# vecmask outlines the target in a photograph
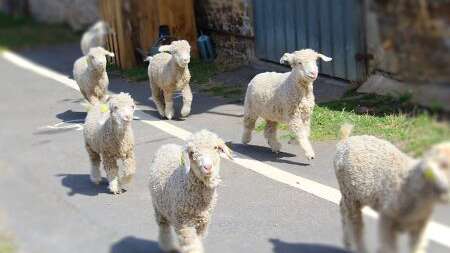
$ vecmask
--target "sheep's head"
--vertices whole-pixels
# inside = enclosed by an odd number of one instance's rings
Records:
[[[87,53],[87,60],[89,67],[99,73],[106,71],[106,65],[107,63],[106,56],[113,57],[114,57],[114,53],[112,53],[108,51],[101,47],[90,48],[88,55]]]
[[[94,25],[92,30],[93,30],[100,35],[103,35],[114,34],[114,32],[110,25],[105,21],[99,21]]]
[[[291,66],[293,73],[294,71],[300,80],[304,80],[309,82],[314,81],[317,79],[319,71],[318,70],[317,61],[319,58],[327,62],[331,61],[333,59],[310,49],[303,49],[303,50],[292,52],[294,53],[285,53],[280,60],[280,64],[287,64]]]
[[[111,119],[115,122],[117,126],[122,127],[130,125],[130,124],[133,119],[134,109],[135,111],[135,105],[134,101],[128,93],[124,93],[120,92],[122,93],[116,95],[112,95],[108,100],[109,108]]]
[[[433,186],[433,192],[437,195],[438,199],[444,202],[450,203],[450,142],[445,142],[434,146],[427,152],[425,154],[421,164],[423,176],[427,182]]]
[[[187,67],[190,61],[190,47],[189,43],[185,40],[180,40],[178,41],[174,41],[169,45],[164,45],[159,48],[160,53],[161,52],[165,52],[171,54],[174,58],[176,62],[179,67],[183,68]]]
[[[194,173],[194,175],[208,187],[213,188],[219,184],[220,180],[220,155],[222,154],[232,159],[231,150],[226,145],[222,139],[221,139],[215,134],[207,130],[201,130],[191,136],[187,143],[186,148],[182,156],[182,162],[186,169],[186,173]]]

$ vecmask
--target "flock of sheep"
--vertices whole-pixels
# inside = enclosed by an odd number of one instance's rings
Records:
[[[424,232],[436,202],[450,202],[450,142],[435,145],[420,159],[414,159],[403,153],[390,143],[372,136],[350,136],[352,125],[344,125],[341,129],[341,140],[338,144],[334,162],[335,173],[342,193],[341,210],[345,248],[361,253],[366,252],[363,233],[362,208],[368,205],[379,212],[380,253],[396,252],[396,232],[407,231],[410,236],[411,253],[426,252],[426,240]],[[168,252],[178,250],[184,253],[203,253],[202,239],[206,232],[217,198],[216,189],[220,182],[220,155],[233,159],[231,151],[217,135],[207,130],[201,130],[191,136],[184,146],[172,144],[164,145],[156,152],[150,168],[149,186],[157,223],[159,227],[159,242],[161,249]],[[106,56],[114,58],[114,54],[105,50],[103,36],[110,31],[104,23],[97,23],[82,38],[82,48],[85,55],[76,61],[74,67],[74,77],[84,98],[91,104],[85,123],[84,132],[85,144],[91,163],[91,181],[97,185],[101,180],[100,165],[101,161],[109,183],[109,190],[115,194],[121,193],[124,186],[131,181],[136,169],[134,150],[134,138],[131,124],[136,105],[129,94],[107,95],[108,77],[106,70]],[[331,61],[333,59],[309,49],[283,54],[280,63],[291,65],[292,71],[287,73],[263,73],[255,76],[249,84],[245,98],[242,143],[249,143],[257,118],[263,118],[267,123],[264,135],[273,151],[280,152],[281,145],[277,138],[277,124],[286,122],[308,159],[314,159],[315,155],[309,139],[311,118],[315,104],[312,85],[318,76],[317,60]],[[181,40],[160,47],[160,53],[146,59],[149,63],[148,72],[153,101],[160,115],[170,120],[174,115],[172,94],[176,91],[181,91],[183,96],[182,118],[189,115],[193,98],[189,84],[190,76],[188,65],[190,61],[190,47],[187,41]],[[119,170],[117,160],[123,160],[123,169]]]

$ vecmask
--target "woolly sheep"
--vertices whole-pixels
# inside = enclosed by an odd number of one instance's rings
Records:
[[[81,43],[81,48],[83,55],[87,55],[88,54],[90,49],[96,47],[105,47],[106,41],[106,37],[108,34],[112,34],[113,32],[110,26],[104,21],[99,21],[93,25],[82,35]]]
[[[159,227],[159,243],[162,250],[167,251],[177,250],[180,245],[181,253],[200,253],[204,251],[201,240],[205,235],[217,197],[216,189],[220,181],[220,154],[224,154],[231,159],[231,151],[217,135],[206,130],[201,130],[191,136],[185,147],[173,144],[168,144],[161,147],[156,153],[152,163],[149,183],[156,220]],[[178,237],[178,246],[172,235],[173,227]]]
[[[174,91],[181,91],[183,98],[183,106],[181,110],[182,117],[186,117],[190,114],[192,101],[193,97],[189,83],[191,76],[188,67],[190,60],[190,44],[185,40],[178,41],[174,41],[169,45],[164,45],[159,48],[160,53],[146,59],[149,63],[148,71],[149,81],[153,100],[160,115],[170,120],[174,116],[173,102],[172,98]]]
[[[267,125],[264,133],[269,145],[274,152],[279,152],[281,148],[281,144],[277,141],[277,125],[282,122],[287,123],[290,131],[296,135],[296,140],[304,150],[305,154],[308,159],[314,159],[315,155],[309,140],[310,130],[310,122],[315,102],[313,91],[313,82],[317,79],[318,75],[317,59],[321,59],[328,62],[333,59],[309,49],[305,49],[291,53],[285,53],[279,62],[283,64],[287,63],[291,66],[292,72],[284,73],[267,72],[256,75],[249,83],[245,98],[244,109],[244,132],[242,137],[242,141],[245,145],[251,141],[251,134],[255,127],[256,120],[260,117],[266,120]]]
[[[103,166],[109,182],[109,189],[112,193],[117,194],[121,193],[122,186],[130,182],[135,172],[134,137],[131,125],[135,108],[135,103],[129,94],[121,93],[120,94],[111,96],[108,101],[108,105],[97,103],[90,109],[87,115],[84,127],[85,146],[90,158],[91,166],[91,173],[90,178],[93,183],[97,184],[101,181],[100,162],[103,161]],[[123,160],[124,169],[119,172],[119,168],[117,164],[118,159]]]
[[[390,253],[397,252],[397,233],[404,231],[409,232],[411,252],[418,253],[426,252],[427,241],[424,235],[425,230],[435,204],[439,202],[449,203],[450,199],[449,185],[450,179],[450,141],[433,146],[420,160],[416,160],[402,152],[389,142],[368,135],[348,137],[351,131],[351,125],[344,125],[341,129],[342,140],[338,143],[334,163],[335,171],[342,195],[340,204],[344,234],[344,243],[347,249],[362,253],[367,252],[363,237],[363,224],[361,208],[368,206],[379,212],[379,236],[380,243],[378,253]]]
[[[108,89],[109,81],[108,76],[106,70],[106,62],[107,64],[106,56],[114,57],[114,54],[108,51],[101,47],[97,47],[90,49],[88,54],[78,59],[75,63],[73,72],[74,78],[78,85],[83,96],[89,103],[93,104],[97,101],[104,101],[106,97],[107,87]]]

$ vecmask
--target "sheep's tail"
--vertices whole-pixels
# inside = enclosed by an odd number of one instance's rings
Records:
[[[342,125],[339,132],[339,138],[340,140],[344,140],[350,137],[351,134],[353,129],[353,125],[348,123],[346,123]]]
[[[144,61],[145,62],[152,62],[150,61],[154,58],[151,56],[149,56],[145,58]]]

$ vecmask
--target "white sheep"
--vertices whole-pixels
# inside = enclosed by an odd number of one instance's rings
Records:
[[[351,131],[351,125],[344,125],[341,129],[342,140],[338,143],[334,163],[335,171],[342,195],[340,204],[344,234],[344,243],[347,249],[362,253],[367,252],[364,241],[362,211],[363,206],[369,206],[379,213],[379,253],[392,253],[397,252],[397,233],[404,231],[409,233],[411,252],[418,253],[426,252],[427,241],[424,235],[425,229],[436,203],[441,202],[450,202],[450,193],[449,189],[450,177],[450,141],[433,146],[420,160],[416,160],[402,152],[389,142],[368,135],[348,137]]]
[[[73,75],[75,80],[78,85],[83,96],[89,103],[93,104],[97,101],[104,101],[106,97],[107,90],[109,83],[109,81],[106,69],[107,59],[106,61],[106,56],[114,57],[114,54],[108,51],[101,47],[97,47],[90,49],[87,55],[80,58],[75,62],[74,66]]]
[[[90,49],[96,47],[105,47],[106,45],[106,36],[113,33],[113,31],[109,25],[104,21],[99,21],[93,25],[82,35],[81,43],[81,48],[83,55],[87,55],[88,54]]]
[[[293,71],[286,73],[267,72],[256,75],[250,82],[247,89],[244,106],[244,132],[242,138],[242,142],[246,144],[251,141],[251,134],[255,127],[255,123],[259,116],[265,120],[267,124],[264,134],[269,145],[274,152],[279,152],[281,148],[281,144],[277,141],[277,127],[278,123],[287,123],[289,130],[296,135],[296,139],[305,152],[307,159],[314,159],[315,155],[309,140],[310,132],[310,122],[315,102],[313,91],[313,82],[317,79],[318,75],[317,59],[319,58],[327,62],[333,59],[309,49],[305,49],[291,53],[286,53],[281,57],[280,64],[288,63],[291,67]]]
[[[231,151],[217,135],[206,130],[201,130],[191,136],[184,147],[179,145],[169,144],[162,146],[156,153],[151,166],[149,184],[156,220],[159,227],[159,243],[162,250],[167,251],[178,250],[179,246],[182,253],[200,253],[204,251],[201,240],[205,235],[217,197],[216,189],[220,181],[220,154],[224,154],[231,159]],[[172,228],[174,228],[178,238],[178,244],[172,236]]]
[[[121,93],[120,94],[111,96],[108,100],[108,105],[96,103],[92,106],[87,115],[84,126],[84,132],[85,146],[90,158],[91,166],[91,173],[90,178],[93,183],[97,184],[101,181],[100,162],[103,161],[103,166],[109,182],[109,188],[112,193],[117,194],[121,193],[122,186],[130,182],[135,172],[134,137],[131,125],[135,108],[135,103],[129,94]],[[124,168],[120,171],[117,163],[118,158],[123,161]]]
[[[185,40],[178,41],[174,41],[169,45],[164,45],[159,48],[160,53],[146,59],[149,63],[148,71],[149,81],[153,100],[160,115],[170,120],[174,116],[173,101],[172,96],[175,91],[181,91],[183,96],[183,106],[181,110],[182,117],[186,117],[190,114],[192,101],[193,97],[189,83],[191,77],[188,66],[190,59],[190,44]]]

